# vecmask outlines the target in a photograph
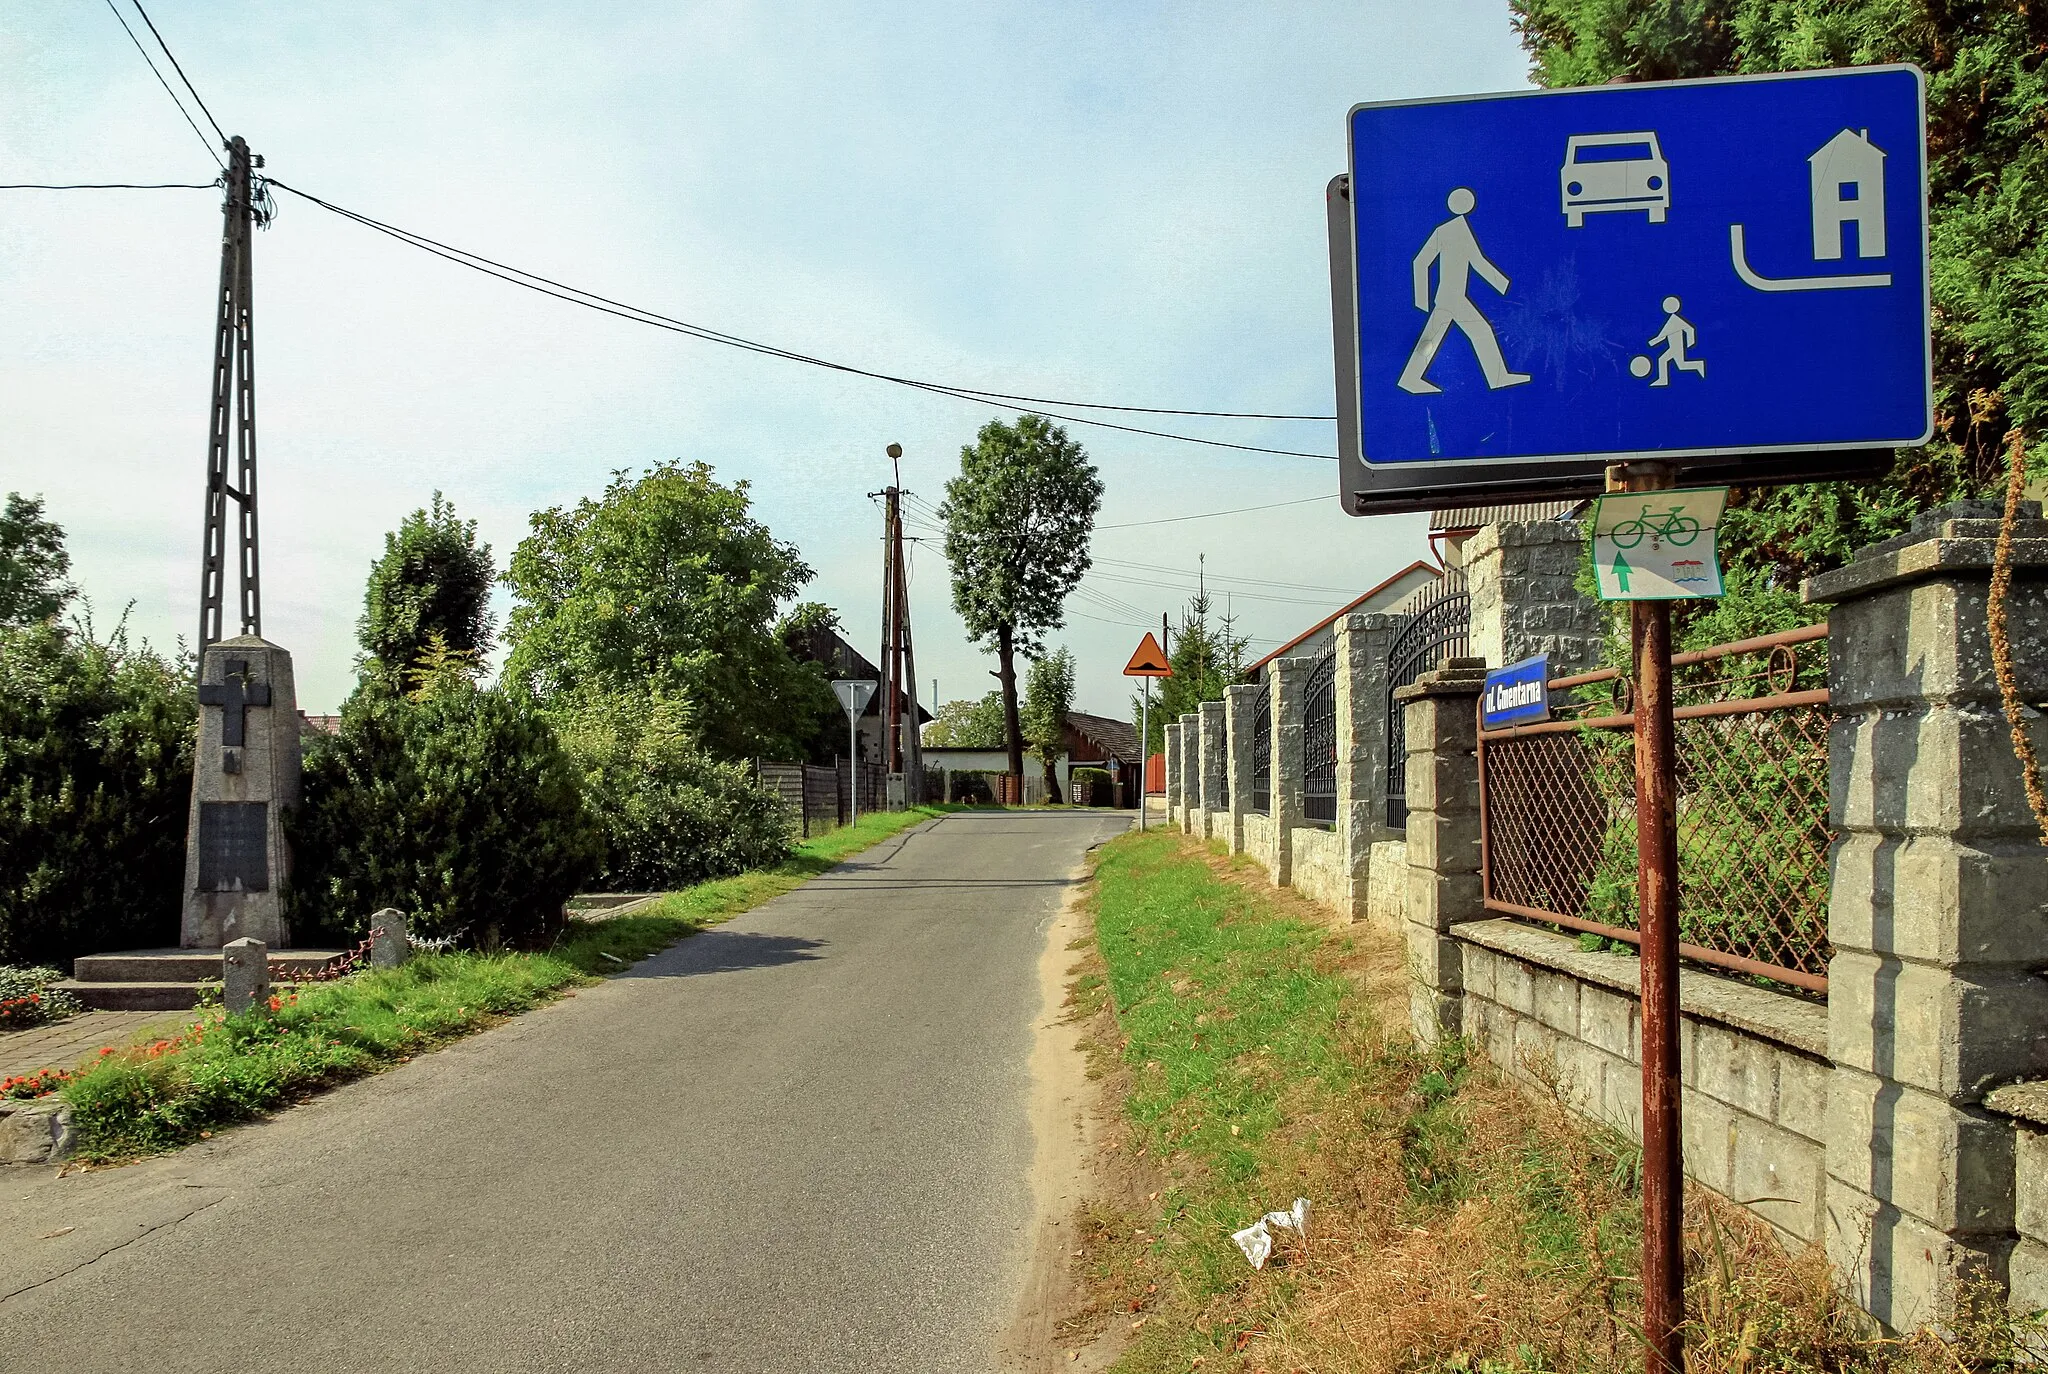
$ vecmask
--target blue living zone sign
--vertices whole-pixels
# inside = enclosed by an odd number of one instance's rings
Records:
[[[1688,455],[1918,445],[1933,432],[1926,251],[1923,75],[1908,66],[1358,106],[1350,115],[1361,444],[1368,465],[1611,455]]]
[[[1495,729],[1549,719],[1548,666],[1547,655],[1540,655],[1488,672],[1481,700],[1482,729]]]

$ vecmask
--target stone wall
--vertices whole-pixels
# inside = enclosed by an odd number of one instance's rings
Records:
[[[2032,1082],[2003,1088],[1990,1095],[1986,1104],[2012,1118],[2015,1130],[2015,1217],[2018,1240],[2010,1259],[2010,1296],[2012,1309],[2024,1313],[2048,1309],[2048,1082]]]
[[[1342,836],[1330,829],[1319,826],[1295,826],[1291,832],[1292,866],[1291,883],[1298,891],[1349,919],[1351,883],[1347,863],[1347,852]]]
[[[1681,1048],[1685,1170],[1698,1182],[1767,1219],[1792,1244],[1821,1241],[1826,1172],[1826,1122],[1829,1077],[1826,1010],[1815,1003],[1687,970],[1681,974]],[[1462,954],[1464,1032],[1496,1063],[1527,1079],[1532,1056],[1554,1067],[1574,1106],[1639,1141],[1641,1130],[1639,962],[1632,956],[1581,951],[1572,939],[1508,920],[1483,920],[1455,927]]]
[[[1470,652],[1494,668],[1547,652],[1553,676],[1563,676],[1599,665],[1605,628],[1600,604],[1579,593],[1576,583],[1582,552],[1581,526],[1575,521],[1492,524],[1481,529],[1466,546],[1466,571],[1471,610]]]
[[[1383,840],[1373,843],[1370,863],[1366,918],[1387,931],[1398,934],[1403,930],[1408,875],[1407,848],[1405,840]]]
[[[1240,818],[1244,836],[1244,852],[1265,868],[1270,878],[1276,867],[1275,857],[1276,839],[1274,824],[1269,814],[1258,812],[1245,812]]]

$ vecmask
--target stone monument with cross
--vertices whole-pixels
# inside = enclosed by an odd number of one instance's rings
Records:
[[[281,888],[289,875],[290,857],[282,826],[283,814],[298,804],[301,774],[300,722],[296,708],[291,656],[284,649],[255,635],[212,642],[203,652],[198,692],[202,715],[195,757],[180,945],[188,949],[217,949],[237,939],[254,938],[276,950],[292,943],[281,905]]]

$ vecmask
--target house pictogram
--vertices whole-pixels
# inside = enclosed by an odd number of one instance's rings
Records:
[[[1840,260],[1843,256],[1842,225],[1855,223],[1857,257],[1882,257],[1886,255],[1884,168],[1886,154],[1869,141],[1868,132],[1844,129],[1810,157],[1813,252],[1815,260]]]

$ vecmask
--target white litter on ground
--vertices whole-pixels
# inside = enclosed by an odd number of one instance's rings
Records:
[[[1255,1269],[1263,1269],[1273,1249],[1274,1239],[1269,1228],[1274,1227],[1292,1230],[1304,1238],[1311,1205],[1308,1199],[1298,1197],[1289,1211],[1271,1211],[1250,1226],[1234,1233],[1232,1238]]]

